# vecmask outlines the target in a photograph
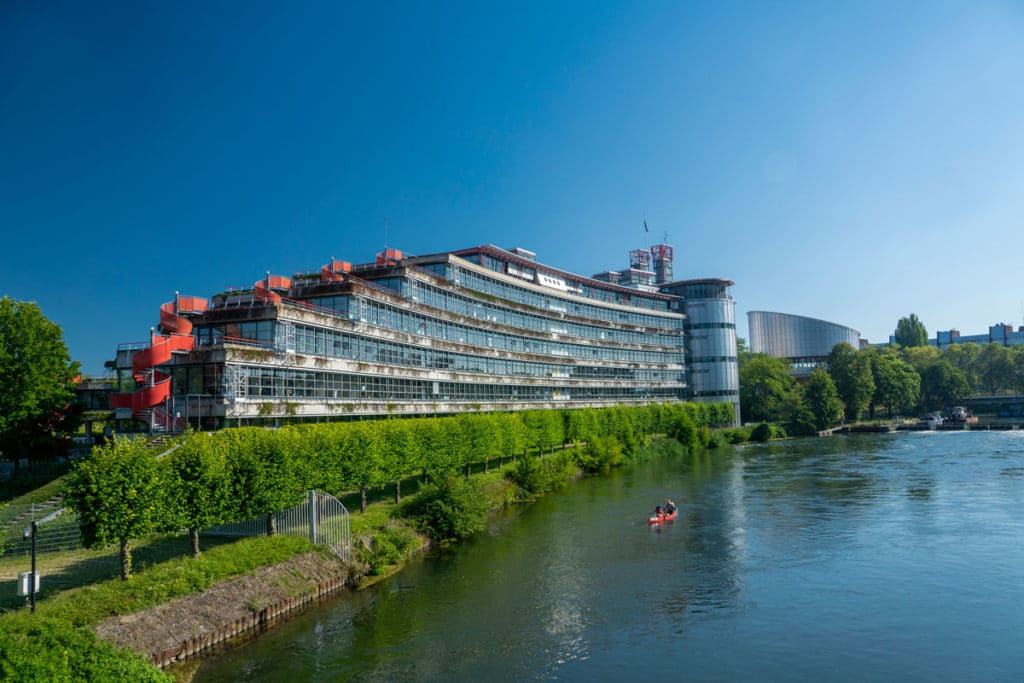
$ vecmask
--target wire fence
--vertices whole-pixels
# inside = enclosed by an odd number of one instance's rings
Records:
[[[0,540],[0,560],[10,558],[30,555],[32,546],[30,534],[31,523],[53,514],[57,513],[54,517],[38,524],[36,536],[36,550],[38,554],[81,549],[83,545],[78,522],[78,515],[71,511],[55,511],[51,508],[44,508],[45,512],[39,515],[37,510],[33,510],[26,516],[21,516],[9,523],[3,536]]]
[[[350,560],[351,554],[349,513],[341,502],[329,494],[319,491],[310,491],[306,502],[288,509],[274,513],[276,533],[309,537],[315,544],[329,546],[341,559]],[[264,515],[249,520],[216,526],[205,530],[203,534],[213,536],[242,537],[265,535],[268,529],[268,516]]]
[[[84,547],[79,527],[79,517],[75,512],[51,501],[47,504],[33,504],[3,508],[2,530],[0,534],[0,560],[31,555],[32,550],[31,525],[33,521],[38,522],[36,534],[36,554],[78,550]],[[311,491],[305,503],[274,513],[276,533],[308,537],[316,544],[327,546],[346,561],[351,558],[349,514],[344,505],[334,497],[320,491]],[[252,519],[213,527],[203,531],[203,535],[227,537],[247,537],[267,534],[267,515]]]

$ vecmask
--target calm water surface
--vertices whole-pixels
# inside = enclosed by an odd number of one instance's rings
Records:
[[[926,433],[820,439],[741,447],[693,457],[657,460],[586,480],[496,520],[489,531],[454,549],[428,555],[382,584],[311,610],[246,645],[203,663],[195,681],[488,680],[863,681],[1024,681],[1024,431],[1002,433]],[[661,530],[647,528],[645,513],[668,495],[682,503],[679,521]]]

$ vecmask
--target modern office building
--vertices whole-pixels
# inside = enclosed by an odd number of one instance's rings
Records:
[[[119,345],[115,362],[120,390],[111,401],[118,419],[142,421],[155,428],[180,428],[187,424],[206,428],[291,421],[319,421],[383,415],[434,415],[473,411],[602,406],[688,400],[685,302],[677,295],[659,290],[658,276],[671,275],[671,247],[659,246],[655,272],[648,272],[641,257],[632,258],[626,277],[582,277],[539,263],[532,251],[484,246],[424,256],[411,256],[386,248],[373,262],[357,265],[332,259],[318,270],[286,277],[268,274],[252,286],[227,289],[208,300],[182,295],[161,307],[159,328],[147,343]],[[728,400],[728,393],[709,393],[704,384],[696,400]],[[724,347],[735,365],[735,333]],[[738,380],[722,379],[724,390],[732,390]]]
[[[695,279],[669,283],[661,286],[660,290],[680,298],[683,312],[686,317],[685,323],[689,397],[697,401],[727,401],[733,404],[736,417],[740,419],[738,360],[735,317],[735,302],[727,290],[734,282],[722,279]]]
[[[766,311],[749,311],[748,318],[751,353],[762,353],[787,360],[797,376],[808,375],[819,365],[825,362],[835,343],[848,342],[855,350],[862,346],[860,332],[852,328],[826,321],[802,316]]]

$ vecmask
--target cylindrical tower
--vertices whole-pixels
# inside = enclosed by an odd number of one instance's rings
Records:
[[[661,287],[662,292],[682,297],[682,309],[686,316],[685,323],[689,395],[692,400],[706,402],[731,402],[734,407],[737,425],[741,423],[739,392],[739,381],[735,315],[735,302],[727,291],[734,281],[713,278],[678,281]]]

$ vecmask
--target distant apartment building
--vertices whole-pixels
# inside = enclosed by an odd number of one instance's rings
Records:
[[[178,295],[160,308],[160,328],[146,343],[120,345],[111,366],[117,370],[118,390],[110,403],[120,421],[141,421],[154,429],[202,428],[359,418],[367,416],[440,415],[471,411],[601,407],[690,400],[731,402],[740,416],[733,299],[727,295],[728,280],[671,281],[673,249],[667,245],[630,252],[630,268],[585,278],[538,262],[533,252],[487,245],[418,257],[387,248],[371,262],[356,265],[331,259],[319,269],[286,277],[269,273],[250,287],[230,288],[207,299]]]
[[[987,334],[963,335],[956,329],[944,331],[938,331],[935,338],[929,341],[931,345],[943,349],[955,344],[974,343],[981,345],[994,343],[1005,346],[1014,346],[1024,344],[1024,326],[1020,326],[1016,330],[1010,325],[1000,323],[989,327]],[[890,343],[894,343],[894,338],[890,336]]]
[[[813,369],[826,362],[830,352],[837,343],[846,342],[857,350],[864,344],[859,331],[840,324],[803,316],[767,311],[751,311],[747,313],[750,339],[750,349],[752,353],[762,353],[786,360],[791,366],[795,376],[809,375]]]

